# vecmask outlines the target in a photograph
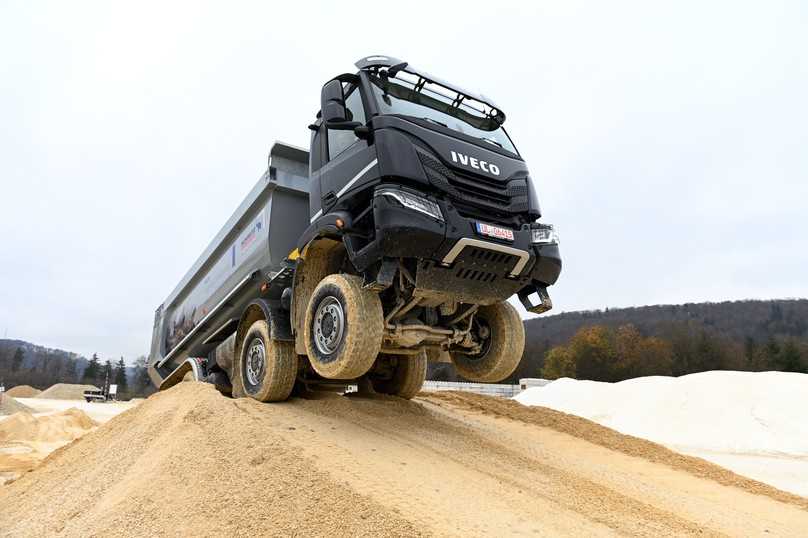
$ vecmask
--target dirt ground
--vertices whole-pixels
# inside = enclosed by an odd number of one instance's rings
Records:
[[[628,437],[588,421],[544,408],[524,408],[514,402],[458,393],[425,394],[410,402],[385,397],[369,398],[330,396],[270,405],[224,398],[208,385],[185,383],[151,398],[53,454],[40,467],[0,489],[0,536],[190,536],[246,535],[263,536],[478,536],[489,535],[574,536],[808,536],[808,500],[735,475],[700,459],[679,455],[653,443]]]

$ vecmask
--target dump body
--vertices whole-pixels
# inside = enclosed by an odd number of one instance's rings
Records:
[[[187,357],[204,357],[233,332],[244,306],[260,294],[261,276],[264,280],[280,269],[280,264],[294,247],[301,233],[308,225],[308,151],[277,141],[270,151],[268,168],[244,200],[170,295],[156,311],[155,315],[149,362],[151,379],[158,384]]]

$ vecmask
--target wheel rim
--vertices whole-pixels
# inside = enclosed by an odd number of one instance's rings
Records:
[[[325,355],[329,355],[335,352],[338,348],[343,338],[345,327],[345,322],[344,311],[340,302],[336,297],[330,296],[323,299],[318,306],[313,323],[314,341],[319,352]]]
[[[254,338],[250,344],[245,362],[245,371],[249,385],[256,387],[261,385],[266,365],[266,350],[263,340],[259,338]]]

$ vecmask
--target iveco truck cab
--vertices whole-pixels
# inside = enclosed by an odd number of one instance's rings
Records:
[[[285,400],[296,387],[339,386],[357,382],[366,389],[410,398],[422,387],[428,361],[452,361],[461,377],[475,382],[496,382],[509,376],[519,363],[524,347],[524,324],[508,299],[515,294],[529,312],[542,313],[552,308],[547,288],[556,282],[562,269],[557,234],[552,225],[542,223],[537,194],[526,164],[504,127],[505,113],[492,101],[388,56],[369,56],[356,62],[357,71],[335,77],[322,87],[320,109],[311,125],[310,152],[277,142],[273,147],[267,172],[157,313],[150,360],[152,379],[164,389],[190,372],[234,394],[269,401]]]

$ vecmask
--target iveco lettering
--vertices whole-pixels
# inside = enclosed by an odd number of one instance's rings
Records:
[[[494,164],[472,157],[453,151],[451,151],[452,160],[456,163],[459,163],[465,166],[470,166],[475,169],[481,170],[498,176],[500,174],[499,167]]]
[[[561,269],[557,231],[542,221],[537,194],[527,166],[505,129],[505,113],[491,99],[442,80],[395,58],[371,55],[355,63],[357,71],[336,76],[323,85],[319,110],[310,125],[309,151],[276,141],[270,150],[267,170],[155,314],[149,364],[152,381],[164,390],[188,376],[215,384],[221,392],[268,401],[284,401],[297,389],[344,390],[347,385],[410,399],[422,388],[428,361],[451,362],[465,380],[495,383],[511,375],[521,359],[525,342],[522,320],[508,299],[515,294],[529,312],[542,313],[552,308],[547,288],[557,282]]]

